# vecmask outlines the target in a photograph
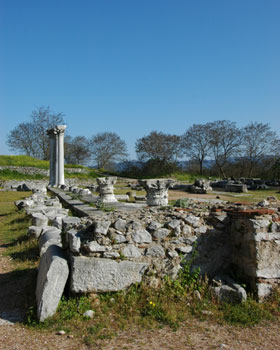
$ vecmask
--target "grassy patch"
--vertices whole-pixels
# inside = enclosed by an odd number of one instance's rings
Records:
[[[10,256],[15,265],[15,268],[19,269],[34,268],[38,261],[39,257],[38,245],[36,240],[30,238],[26,235],[28,227],[31,225],[31,220],[26,215],[24,211],[18,211],[14,204],[14,201],[25,198],[30,195],[30,192],[0,192],[0,242],[2,247],[6,248],[3,255]]]
[[[27,174],[23,174],[17,171],[8,169],[3,169],[5,170],[0,170],[0,180],[4,181],[11,180],[20,180],[18,181],[25,180],[39,180],[46,179],[47,177],[43,175],[39,174],[33,174],[35,175]]]
[[[251,190],[246,193],[242,194],[242,196],[238,197],[240,200],[241,201],[258,202],[270,196],[274,196],[279,200],[280,200],[280,196],[279,189],[268,189],[266,190],[259,190],[251,191]]]
[[[0,155],[0,166],[14,166],[31,167],[35,167],[44,169],[48,169],[49,167],[49,161],[41,160],[29,156],[19,155],[12,156],[4,155]]]
[[[190,183],[194,183],[195,179],[199,178],[206,179],[207,177],[202,175],[186,173],[187,172],[177,172],[172,174],[166,177],[171,178],[172,178],[178,181],[184,181]]]
[[[259,323],[264,320],[271,320],[273,316],[272,315],[267,304],[263,304],[257,303],[255,300],[249,299],[247,301],[241,304],[236,305],[226,304],[221,305],[220,309],[222,310],[224,320],[229,323],[233,324],[237,324],[243,326],[251,326]]]
[[[72,178],[87,179],[91,180],[92,179],[96,179],[98,177],[102,176],[99,172],[95,170],[91,170],[87,173],[73,172],[67,172],[67,167],[65,170],[65,177],[68,178]]]

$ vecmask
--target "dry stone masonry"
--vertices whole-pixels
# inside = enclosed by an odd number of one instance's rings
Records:
[[[57,197],[51,198],[46,195],[46,189],[39,185],[30,198],[16,202],[17,207],[25,209],[32,218],[32,225],[28,230],[28,234],[37,238],[41,257],[38,275],[36,294],[38,309],[38,319],[42,321],[54,314],[60,298],[66,287],[74,294],[122,290],[137,282],[143,282],[153,287],[159,286],[164,275],[174,279],[186,261],[191,261],[193,269],[199,268],[202,275],[207,274],[213,284],[213,292],[220,301],[241,302],[246,299],[246,291],[232,279],[232,275],[239,276],[240,281],[255,291],[260,300],[270,294],[274,286],[280,284],[280,217],[279,210],[280,204],[273,196],[253,207],[241,203],[233,204],[218,200],[185,199],[185,208],[179,207],[146,206],[127,208],[120,206],[113,211],[107,212],[90,207],[91,211],[84,211],[84,217],[68,216],[68,210],[63,208]],[[84,203],[65,198],[66,204],[72,208],[81,207]],[[54,193],[62,197],[67,189],[53,189]],[[171,182],[167,181],[164,186],[157,186],[166,188]]]

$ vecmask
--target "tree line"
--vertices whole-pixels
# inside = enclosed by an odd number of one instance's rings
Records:
[[[115,162],[124,162],[122,172],[129,176],[154,176],[165,175],[177,170],[183,159],[188,159],[186,170],[203,175],[218,175],[222,177],[232,176],[245,177],[259,176],[264,177],[279,177],[280,161],[280,140],[276,132],[272,130],[268,123],[252,122],[242,128],[238,128],[235,122],[224,120],[219,120],[202,124],[194,124],[185,131],[183,135],[176,135],[155,131],[136,140],[135,147],[138,161],[127,161],[128,154],[126,143],[115,132],[107,132],[99,133],[90,137],[65,135],[65,162],[83,165],[92,163],[99,168],[110,168]],[[7,138],[7,144],[12,151],[25,154],[40,159],[49,159],[49,142],[46,130],[56,125],[64,123],[63,113],[54,113],[47,107],[42,106],[33,111],[29,122],[20,123],[10,132]]]

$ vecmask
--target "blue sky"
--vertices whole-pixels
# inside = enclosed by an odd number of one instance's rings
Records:
[[[126,141],[131,158],[135,158],[134,147],[136,140],[155,130],[180,135],[193,124],[223,119],[234,121],[241,127],[253,121],[268,123],[280,135],[280,0],[74,0],[0,0],[0,154],[10,154],[6,142],[6,136],[18,123],[28,121],[32,110],[42,105],[50,106],[53,111],[64,113],[70,136],[82,135],[89,137],[99,132],[113,131]]]

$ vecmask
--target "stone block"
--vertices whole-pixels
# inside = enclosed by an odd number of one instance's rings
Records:
[[[164,228],[160,228],[156,230],[153,234],[153,238],[157,239],[158,240],[166,238],[169,235],[170,231],[171,230]]]
[[[41,235],[38,244],[39,244],[40,256],[41,256],[45,253],[49,246],[53,245],[62,246],[61,238],[60,234],[61,232],[60,230],[56,228],[53,228],[46,231],[46,232]]]
[[[33,226],[47,226],[48,224],[48,217],[40,213],[33,213],[32,216],[32,222]]]
[[[130,261],[123,261],[117,262],[116,260],[79,256],[71,256],[71,274],[70,287],[72,292],[77,293],[106,292],[124,290],[132,284],[141,282],[143,274],[144,274],[148,267],[147,263],[134,262]]]
[[[165,252],[163,247],[161,245],[153,244],[146,249],[145,255],[147,256],[154,257],[159,257],[163,258],[165,256]]]
[[[119,231],[124,232],[126,231],[126,221],[122,219],[119,219],[115,221],[114,225],[115,229]]]
[[[141,256],[141,252],[140,251],[137,247],[132,244],[128,244],[123,248],[121,252],[124,257],[129,258],[137,258]]]
[[[227,192],[238,192],[236,193],[248,192],[247,186],[244,184],[234,184],[228,183],[227,185],[226,183],[225,190]]]
[[[219,301],[220,302],[224,302],[236,304],[244,301],[247,299],[247,295],[245,289],[240,286],[236,284],[234,289],[232,286],[224,285],[214,288],[214,293]]]
[[[67,216],[63,218],[62,219],[62,227],[64,231],[66,231],[72,228],[73,226],[78,225],[79,225],[81,221],[80,218],[76,217]]]
[[[38,226],[30,226],[28,229],[27,235],[31,237],[38,238],[39,238],[42,232],[42,227]]]
[[[57,246],[54,245],[49,247],[45,254],[42,257],[40,263],[38,272],[36,289],[37,311],[37,316],[39,321],[42,322],[55,314],[57,308],[65,287],[69,274],[69,270],[66,256],[63,250]]]
[[[132,233],[132,240],[137,243],[151,243],[152,241],[152,237],[149,232],[144,229],[139,229]]]
[[[81,238],[79,232],[78,232],[74,229],[72,229],[68,231],[66,235],[67,235],[67,240],[69,248],[70,251],[74,253],[79,253],[81,246]]]
[[[110,221],[105,221],[106,220],[102,221],[97,221],[94,226],[95,226],[94,229],[94,233],[98,235],[100,234],[103,235],[107,235],[107,233],[111,223]]]

